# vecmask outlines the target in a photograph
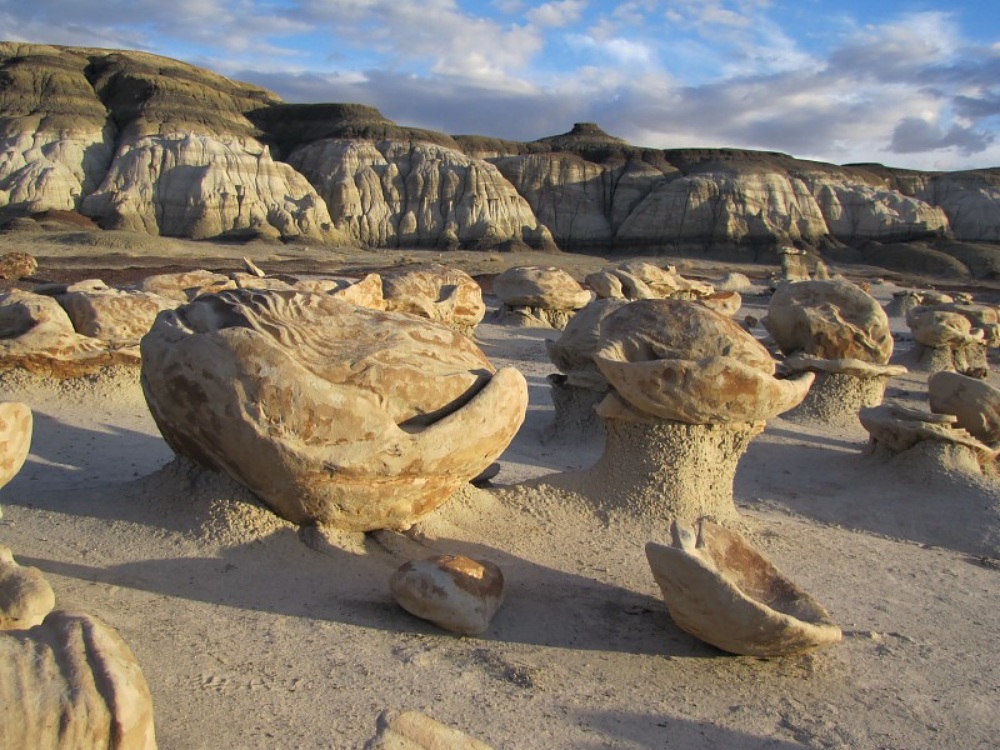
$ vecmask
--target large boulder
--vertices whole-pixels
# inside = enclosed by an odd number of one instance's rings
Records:
[[[33,416],[30,408],[26,404],[15,402],[0,402],[0,488],[6,485],[21,469],[29,453],[33,429]]]
[[[784,283],[778,287],[769,304],[767,316],[761,321],[785,354],[802,353],[825,359],[856,359],[875,364],[887,364],[893,351],[893,342],[887,314],[874,298],[855,284],[841,280],[816,280]]]
[[[592,300],[592,294],[563,269],[554,267],[516,266],[506,270],[493,280],[493,291],[501,302],[497,318],[502,322],[507,322],[526,327],[550,327],[563,330],[576,311],[586,306]]]
[[[176,307],[178,302],[152,293],[109,289],[100,291],[87,291],[71,292],[57,298],[69,316],[77,333],[117,344],[136,345],[149,329],[160,311]]]
[[[240,481],[283,517],[297,523],[326,523],[357,532],[381,528],[403,529],[447,500],[456,489],[479,474],[507,447],[523,421],[527,405],[526,379],[512,367],[496,371],[471,340],[444,326],[408,315],[370,310],[322,294],[237,290],[204,297],[160,316],[142,343],[142,384],[155,422],[174,451]]]
[[[155,750],[156,746],[151,695],[140,668],[128,646],[114,630],[91,615],[55,610],[39,625],[30,629],[0,633],[0,746],[7,748],[44,748],[54,750]]]
[[[931,409],[936,414],[955,415],[957,426],[964,429],[980,441],[993,446],[1000,445],[1000,390],[981,380],[958,373],[941,370],[930,377],[928,383],[928,396]]]

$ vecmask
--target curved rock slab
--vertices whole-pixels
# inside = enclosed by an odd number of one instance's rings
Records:
[[[735,322],[697,303],[678,300],[640,300],[626,306],[606,318],[602,326],[600,345],[594,356],[596,364],[620,398],[640,413],[649,417],[695,424],[762,421],[769,419],[795,406],[804,399],[815,376],[806,372],[793,379],[781,380],[774,377],[775,363],[765,348]],[[618,418],[629,418],[619,409]]]
[[[817,280],[785,283],[778,286],[769,304],[767,316],[761,321],[785,354],[802,353],[825,359],[857,359],[877,364],[887,364],[892,354],[893,342],[887,314],[875,299],[855,284],[840,280]]]
[[[0,407],[0,489],[15,477],[22,467],[29,453],[33,430],[33,414],[27,405],[17,402],[1,402]]]
[[[96,618],[86,614],[56,610],[40,625],[27,630],[0,632],[0,739],[6,748],[48,748],[56,750],[156,750],[151,694],[140,668],[128,646],[114,630]]]
[[[281,516],[295,523],[324,523],[347,530],[404,529],[447,500],[456,489],[479,474],[501,454],[522,424],[528,403],[525,377],[511,367],[496,372],[484,355],[468,338],[443,326],[408,315],[369,310],[322,294],[238,290],[205,297],[160,316],[142,343],[142,384],[153,418],[173,451],[226,474],[250,489]]]
[[[446,630],[463,635],[477,635],[485,632],[503,600],[504,579],[500,568],[490,561],[472,559],[464,556],[441,555],[424,560],[409,561],[400,566],[390,579],[390,591],[394,600],[405,610],[418,617],[429,621]]]
[[[987,444],[996,445],[1000,442],[1000,390],[981,380],[957,373],[942,371],[932,375],[928,382],[928,396],[931,410],[938,414],[954,415],[958,427],[962,428],[979,440]]]
[[[671,526],[672,546],[651,542],[646,545],[647,558],[672,618],[680,628],[700,639],[730,653],[763,657],[790,655],[833,645],[842,640],[842,632],[822,606],[785,576],[739,534],[702,519],[696,529],[673,522]]]
[[[38,568],[17,565],[9,548],[0,544],[0,630],[23,630],[39,625],[55,606],[55,597],[52,588]]]
[[[904,452],[924,442],[938,443],[963,447],[972,451],[980,465],[988,465],[996,460],[999,451],[985,444],[959,425],[955,416],[950,414],[932,414],[891,404],[884,404],[880,406],[862,409],[859,414],[860,421],[875,443],[893,454]]]

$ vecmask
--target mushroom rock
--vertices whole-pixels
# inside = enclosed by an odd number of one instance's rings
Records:
[[[493,279],[493,291],[502,303],[497,314],[498,321],[528,327],[547,327],[563,329],[577,310],[586,306],[592,299],[591,292],[585,289],[567,271],[554,267],[521,266],[508,269]]]
[[[106,341],[77,333],[69,316],[57,300],[51,297],[18,290],[12,290],[0,297],[0,371],[20,367],[37,374],[58,378],[80,377],[114,365],[138,366],[139,362],[138,346]]]
[[[493,750],[490,746],[458,730],[445,725],[417,711],[396,711],[386,710],[379,716],[376,726],[376,736],[366,743],[363,750]]]
[[[650,290],[656,298],[670,298],[693,299],[713,294],[715,290],[711,284],[696,281],[684,278],[673,265],[663,268],[654,264],[643,261],[629,261],[618,266],[613,272],[621,277],[625,275],[638,279]]]
[[[528,403],[525,377],[512,367],[496,371],[472,340],[448,328],[413,316],[358,307],[324,294],[238,290],[203,297],[160,316],[142,343],[142,386],[154,419],[172,450],[243,484],[281,516],[295,523],[322,523],[350,531],[407,528],[488,467],[510,443],[523,421]]]
[[[486,631],[494,615],[502,603],[504,580],[501,570],[492,562],[451,555],[441,555],[424,560],[406,562],[397,569],[390,580],[390,591],[395,601],[405,610],[446,630],[463,635],[477,635]]]
[[[0,630],[23,630],[39,625],[55,606],[54,592],[38,568],[21,566],[16,563],[10,550],[5,545],[0,545]]]
[[[862,409],[859,416],[863,426],[870,434],[872,454],[877,458],[894,460],[907,454],[923,468],[932,467],[935,471],[980,475],[994,471],[998,451],[982,442],[957,425],[957,418],[950,414],[933,414],[892,404]]]
[[[61,295],[57,299],[66,311],[77,333],[120,345],[137,345],[139,341],[148,331],[159,312],[176,307],[177,301],[148,292],[107,289],[95,291],[76,291]]]
[[[735,322],[697,303],[680,300],[642,300],[626,304],[604,319],[594,360],[611,387],[596,409],[607,431],[604,453],[595,466],[580,475],[582,491],[601,505],[658,521],[668,516],[691,521],[706,515],[728,525],[741,523],[731,495],[737,460],[768,419],[798,404],[804,397],[814,377],[810,372],[786,381],[774,377],[775,364],[765,348]]]
[[[486,310],[482,297],[482,290],[474,279],[462,270],[437,264],[428,264],[408,268],[387,270],[382,273],[382,291],[388,311],[404,312],[444,324],[469,336],[473,335],[475,327],[484,319]]]
[[[792,421],[818,421],[828,424],[856,424],[858,409],[881,404],[888,379],[906,372],[906,367],[888,365],[893,349],[893,342],[887,314],[873,297],[856,285],[843,280],[816,280],[781,284],[770,301],[767,316],[761,321],[787,358],[782,364],[782,371],[792,373],[808,371],[816,373],[816,382],[800,406],[785,416]]]
[[[988,372],[986,335],[984,330],[974,328],[968,318],[953,312],[920,307],[908,312],[907,319],[916,344],[911,355],[911,365],[915,370],[925,372],[952,371],[972,374]]]
[[[910,311],[916,307],[951,303],[955,301],[953,297],[936,291],[906,289],[893,293],[893,298],[884,308],[889,317],[900,317],[905,318]]]
[[[234,280],[225,275],[203,270],[193,270],[175,273],[157,274],[147,277],[133,287],[137,290],[154,294],[181,302],[188,302],[203,294],[209,294],[236,288],[237,284]]]
[[[17,402],[0,402],[0,489],[10,482],[21,469],[29,453],[33,429],[33,416],[31,410],[27,405]]]
[[[977,439],[989,445],[1000,445],[1000,390],[981,380],[953,372],[941,371],[932,375],[928,382],[928,394],[931,410],[938,414],[954,415],[957,426],[964,429]]]
[[[684,631],[722,650],[735,654],[765,657],[791,655],[831,646],[842,641],[842,632],[819,603],[789,579],[739,534],[702,519],[696,529],[676,522],[671,523],[672,545],[650,542],[645,546],[648,562],[673,620]]]
[[[911,309],[905,316],[917,345],[912,355],[914,369],[925,372],[954,371],[959,373],[984,375],[988,372],[987,349],[1000,345],[1000,316],[995,308],[983,305],[951,303],[931,306],[923,305]]]
[[[13,630],[0,633],[0,737],[8,748],[52,748],[56,750],[155,750],[156,745],[151,695],[140,668],[128,646],[112,628],[91,615],[55,610],[39,625],[26,630]]]
[[[604,434],[603,425],[594,410],[610,386],[592,358],[598,346],[601,322],[628,302],[616,299],[597,299],[578,311],[568,323],[558,339],[546,341],[546,350],[551,361],[561,371],[548,376],[555,413],[553,422],[547,431],[548,436],[566,435],[583,436]]]

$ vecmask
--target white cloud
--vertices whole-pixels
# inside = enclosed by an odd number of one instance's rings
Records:
[[[554,2],[547,2],[527,12],[528,22],[537,27],[562,27],[578,22],[587,4],[586,0],[558,0]]]

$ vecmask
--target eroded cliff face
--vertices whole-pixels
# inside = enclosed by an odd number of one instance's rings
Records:
[[[508,248],[524,244],[538,248],[641,252],[730,248],[772,251],[786,244],[890,242],[945,236],[968,242],[1000,242],[1000,170],[924,174],[868,164],[844,167],[798,160],[782,154],[722,149],[657,150],[634,147],[586,122],[564,134],[525,143],[471,136],[454,136],[397,125],[372,108],[354,104],[285,104],[270,92],[180,62],[142,53],[0,42],[0,222],[52,209],[78,211],[105,227],[184,237],[259,236],[377,247]]]

